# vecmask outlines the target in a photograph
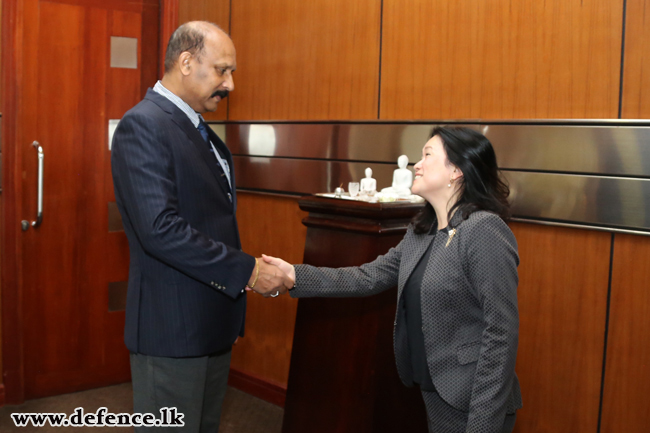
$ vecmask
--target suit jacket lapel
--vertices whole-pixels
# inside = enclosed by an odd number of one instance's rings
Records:
[[[209,150],[209,146],[204,140],[197,128],[193,125],[188,116],[169,100],[151,89],[148,89],[147,94],[145,98],[151,100],[162,108],[166,112],[170,115],[171,119],[187,136],[193,145],[197,147],[201,155],[201,159],[208,165],[216,180],[226,195],[230,193],[226,178],[223,180],[223,170],[218,162]],[[212,131],[208,130],[211,139],[214,143],[214,137],[218,137]],[[234,204],[234,196],[233,198],[233,206]]]
[[[402,264],[400,268],[398,286],[398,298],[399,300],[405,284],[431,243],[436,237],[433,233],[416,237],[414,243],[416,243],[412,248],[407,251],[403,251],[402,256],[403,257]],[[463,222],[463,218],[461,212],[455,212],[450,221],[449,225],[459,231],[459,226]],[[435,233],[437,235],[437,228]]]
[[[436,236],[428,235],[422,235],[417,238],[416,244],[411,251],[403,251],[402,254],[403,259],[401,268],[399,273],[398,290],[398,299],[400,298],[405,284],[426,251],[435,237]]]
[[[224,174],[219,163],[209,149],[209,144],[206,143],[198,130],[194,126],[186,115],[179,110],[180,115],[172,115],[172,119],[186,134],[194,146],[198,147],[199,151],[201,154],[202,158],[209,167],[216,180],[226,195],[230,193],[227,180],[223,178]],[[214,137],[210,134],[211,139]]]

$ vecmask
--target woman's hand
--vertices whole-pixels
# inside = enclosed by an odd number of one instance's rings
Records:
[[[278,267],[282,271],[289,277],[295,286],[295,270],[294,266],[283,260],[282,259],[262,254],[263,260],[267,263]]]

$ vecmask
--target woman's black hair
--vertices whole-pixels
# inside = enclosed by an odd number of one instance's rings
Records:
[[[433,129],[429,138],[440,137],[449,162],[460,170],[463,175],[455,182],[460,182],[459,198],[449,211],[448,217],[449,221],[454,211],[461,212],[464,221],[472,212],[480,210],[490,211],[497,214],[506,222],[510,216],[510,207],[508,201],[509,187],[502,179],[497,163],[496,156],[491,143],[484,135],[472,129],[464,127],[438,126]],[[416,215],[413,221],[415,234],[428,233],[433,225],[437,220],[435,212],[431,204],[427,202],[425,208]]]

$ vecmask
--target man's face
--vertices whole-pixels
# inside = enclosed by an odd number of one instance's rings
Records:
[[[234,88],[233,73],[236,68],[236,53],[234,45],[229,37],[215,30],[210,32],[206,35],[203,53],[197,56],[191,56],[183,61],[184,78],[183,83],[187,103],[198,113],[216,110],[219,102],[229,94]]]

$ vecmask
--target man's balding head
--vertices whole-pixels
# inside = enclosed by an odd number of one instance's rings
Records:
[[[205,21],[192,21],[183,24],[176,29],[170,38],[167,48],[164,65],[165,69],[165,73],[169,72],[178,61],[180,55],[184,52],[188,52],[200,61],[205,47],[205,41],[209,34],[214,34],[218,37],[230,38],[218,25]]]
[[[181,25],[173,34],[169,42],[165,58],[165,74],[162,80],[164,86],[182,99],[196,111],[200,113],[217,110],[217,104],[235,88],[232,74],[236,68],[236,51],[231,39],[224,31],[214,24],[202,21],[193,21]]]

